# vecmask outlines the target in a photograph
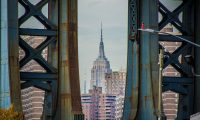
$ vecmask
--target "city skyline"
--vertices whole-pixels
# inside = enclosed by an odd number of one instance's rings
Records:
[[[79,0],[79,11],[78,9],[79,16],[78,20],[79,24],[78,30],[79,34],[78,33],[79,45],[79,61],[80,75],[81,91],[83,94],[84,90],[84,82],[85,80],[88,84],[91,78],[91,70],[93,61],[99,56],[97,56],[99,51],[98,50],[100,38],[100,34],[101,22],[102,20],[103,26],[103,32],[105,51],[105,55],[110,57],[107,58],[110,62],[111,68],[115,71],[119,70],[121,67],[126,68],[126,64],[127,42],[127,18],[128,6],[127,2],[124,2],[124,0],[108,0],[110,1],[102,0],[87,0],[83,1]],[[91,85],[87,84],[87,90],[85,91],[89,91],[88,90],[90,86]],[[112,2],[112,9],[109,7]]]

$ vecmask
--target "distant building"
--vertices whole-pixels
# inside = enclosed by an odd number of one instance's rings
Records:
[[[84,92],[81,97],[82,106],[83,112],[85,116],[85,120],[121,120],[122,115],[123,111],[124,102],[125,82],[125,78],[126,76],[125,71],[113,72],[112,71],[110,67],[110,64],[105,55],[104,50],[104,46],[102,32],[102,27],[101,29],[101,38],[99,48],[99,53],[98,58],[94,61],[93,66],[91,70],[91,75],[90,88],[89,93]]]
[[[105,92],[105,73],[111,73],[112,71],[110,67],[110,64],[105,55],[104,48],[103,38],[102,31],[102,27],[101,29],[101,37],[99,47],[99,53],[98,58],[94,61],[93,66],[91,70],[91,76],[90,85],[90,89],[93,89],[93,86],[102,87],[102,91]]]
[[[22,103],[23,111],[25,116],[25,120],[40,120],[43,110],[44,96],[45,92],[37,88],[33,87],[28,87],[30,88],[23,89],[21,92]]]
[[[164,112],[167,118],[167,120],[175,120],[177,116],[178,106],[179,94],[176,93],[171,91],[167,91],[162,94],[163,102],[163,106]],[[165,47],[166,50],[171,53],[175,51],[181,44],[181,42],[160,42],[160,44],[164,47]],[[180,73],[175,70],[171,65],[167,66],[163,71],[163,76],[174,77],[179,77],[180,75]],[[169,25],[168,25],[160,31],[165,32],[171,32],[169,33],[177,35],[180,33],[175,33],[173,30],[173,26]]]
[[[25,118],[25,120],[40,120],[43,110],[44,96],[45,92],[43,90],[33,87],[28,87],[30,88],[22,89],[21,92],[22,106]],[[21,71],[28,72],[45,72],[44,68],[41,67],[36,61],[32,60],[26,64],[21,70]],[[37,36],[22,36],[22,39],[32,47],[35,48],[46,39],[45,37]],[[20,60],[25,56],[25,52],[21,49],[19,51],[19,58]],[[44,49],[42,53],[42,55],[46,60],[47,58],[47,49]]]
[[[122,114],[123,104],[123,100],[124,100],[121,96],[117,96],[115,95],[102,93],[102,88],[100,87],[95,87],[95,85],[93,89],[90,89],[88,94],[82,94],[81,99],[83,112],[85,116],[85,120],[120,120]]]
[[[116,71],[111,73],[107,73],[105,77],[106,81],[106,93],[109,94],[119,95],[124,96],[125,94],[125,90],[126,78],[126,74],[125,70],[119,70],[121,71]]]

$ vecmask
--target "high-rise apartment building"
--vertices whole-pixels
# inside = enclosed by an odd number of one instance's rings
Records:
[[[91,71],[91,75],[90,88],[89,93],[86,93],[82,94],[81,99],[83,112],[85,116],[85,120],[120,120],[122,116],[124,103],[125,82],[126,75],[125,70],[121,70],[118,72],[112,72],[111,67],[110,69],[110,64],[105,55],[102,31],[102,26],[101,28],[101,36],[99,48],[99,53],[98,58],[94,61],[93,66]]]
[[[23,89],[21,92],[22,104],[23,110],[25,117],[26,120],[40,120],[43,110],[44,96],[45,92],[37,88],[33,87],[28,87],[30,88]]]
[[[26,120],[40,120],[43,110],[44,96],[45,92],[40,89],[33,87],[28,87],[30,88],[23,89],[21,90],[22,106],[25,117]],[[32,72],[45,72],[45,71],[36,61],[32,60],[26,64],[21,70],[21,71]],[[42,42],[44,41],[45,37],[37,36],[31,37],[33,36],[22,36],[22,39],[28,44],[32,47],[35,48]],[[19,51],[19,59],[22,59],[25,55],[24,51],[21,48]],[[42,52],[42,56],[46,59],[47,59],[47,49],[46,49]]]
[[[96,60],[94,61],[93,66],[91,70],[91,76],[90,85],[90,89],[93,89],[93,85],[94,86],[102,87],[102,91],[105,92],[105,73],[111,73],[112,71],[110,67],[110,64],[105,55],[104,48],[103,38],[102,31],[102,26],[101,29],[101,37],[99,47],[99,54]]]
[[[106,82],[105,86],[106,84],[106,93],[109,94],[124,96],[125,95],[125,91],[126,77],[126,71],[122,69],[119,71],[115,71],[111,73],[107,73],[105,76]]]
[[[94,85],[93,89],[90,89],[88,94],[82,94],[81,98],[82,104],[83,112],[85,116],[85,120],[119,120],[121,119],[123,104],[123,98],[120,96],[118,96],[110,94],[102,93],[102,88],[100,87],[95,87]]]
[[[175,120],[177,116],[178,105],[179,95],[176,93],[171,91],[167,91],[162,94],[163,102],[163,106],[164,112],[167,118],[167,120]],[[174,52],[181,44],[180,42],[160,42],[160,43],[165,49],[167,51],[170,53]],[[173,67],[169,65],[169,66],[166,67],[163,71],[163,76],[172,77],[179,77],[180,75],[180,73],[176,71]],[[174,30],[173,26],[169,25],[162,29],[162,32],[168,32],[175,35],[178,35],[179,33],[174,31],[173,28]],[[181,55],[180,58],[181,60]]]

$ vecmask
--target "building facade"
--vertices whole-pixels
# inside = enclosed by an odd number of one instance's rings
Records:
[[[123,99],[122,97],[110,94],[102,93],[102,88],[100,87],[95,87],[94,85],[93,89],[90,89],[88,94],[82,94],[81,98],[82,104],[83,113],[85,116],[85,120],[119,120],[121,119],[121,115],[123,106],[122,107],[123,103],[122,104]]]
[[[30,88],[22,89],[21,92],[22,106],[25,117],[25,120],[40,120],[43,110],[44,96],[45,92],[43,90],[33,87],[28,87]],[[21,71],[32,72],[45,72],[45,71],[36,61],[32,60],[26,64],[21,70]],[[37,36],[31,37],[33,36],[22,36],[22,39],[32,47],[35,48],[46,39],[45,37]],[[25,55],[24,51],[20,48],[19,51],[19,59],[22,59]],[[46,59],[47,59],[47,49],[46,49],[42,52],[42,56]]]
[[[125,80],[126,76],[125,71],[113,72],[112,71],[110,67],[110,64],[105,55],[102,31],[102,26],[101,28],[101,37],[99,47],[99,54],[97,58],[93,63],[93,66],[91,70],[91,74],[90,87],[89,93],[84,92],[84,94],[82,94],[81,98],[83,113],[85,116],[85,120],[120,120],[122,116],[124,100],[125,84]]]
[[[103,38],[102,31],[102,27],[101,29],[101,37],[99,47],[99,54],[97,58],[93,63],[93,66],[91,70],[91,76],[90,85],[90,89],[93,89],[93,85],[94,86],[102,87],[102,91],[105,92],[105,74],[107,73],[111,73],[112,71],[110,67],[110,64],[105,55],[104,48]]]
[[[175,120],[177,116],[178,106],[179,98],[179,94],[176,93],[171,91],[167,91],[162,94],[163,102],[163,106],[164,112],[167,118],[167,120]],[[167,52],[172,53],[181,45],[181,42],[160,42],[160,44],[164,47]],[[167,66],[163,71],[163,76],[172,77],[179,77],[180,75],[180,73],[175,70],[171,65]],[[175,35],[178,35],[179,33],[178,31],[176,32],[173,27],[174,26],[169,25],[167,26],[160,31],[164,32],[168,32]],[[181,57],[180,58],[181,60]]]
[[[120,96],[124,96],[125,94],[125,90],[126,78],[126,74],[125,70],[121,69],[120,71],[115,71],[111,73],[107,73],[105,76],[106,82],[105,87],[106,85],[106,92],[107,94],[111,94],[119,96],[120,94]]]
[[[45,92],[37,88],[33,87],[28,87],[30,88],[24,89],[22,90],[21,93],[22,104],[23,110],[25,117],[26,120],[40,120],[43,110],[44,96]]]

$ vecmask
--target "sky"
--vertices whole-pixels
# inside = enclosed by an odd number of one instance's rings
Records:
[[[78,33],[79,65],[79,71],[81,87],[82,94],[84,90],[84,80],[87,84],[87,92],[90,85],[91,74],[91,70],[94,60],[98,57],[100,37],[101,25],[101,21],[103,25],[103,37],[105,54],[110,62],[111,68],[114,71],[118,71],[121,67],[125,69],[127,60],[127,31],[128,23],[127,25],[128,19],[128,0],[78,0]],[[42,29],[45,27],[33,17],[32,17],[22,25],[21,28],[38,28]],[[18,15],[20,18],[24,13],[24,8],[19,4],[18,10],[20,11]],[[47,4],[42,9],[43,14],[47,17],[48,11]],[[30,0],[31,3],[35,4],[39,2],[39,0]]]
[[[110,62],[111,68],[114,71],[118,71],[121,67],[126,69],[127,57],[127,38],[128,32],[127,34],[128,26],[128,0],[78,0],[78,39],[79,45],[78,43],[79,55],[79,71],[81,87],[81,92],[85,91],[84,90],[84,80],[87,84],[87,91],[88,91],[90,84],[91,69],[94,61],[98,56],[98,51],[100,39],[100,35],[101,21],[103,25],[103,37],[105,53],[106,56]],[[45,27],[32,16],[29,21],[25,22],[21,27],[30,28],[43,28]],[[159,0],[164,4],[172,11],[182,2],[179,1],[172,1],[173,3],[168,4],[167,0]],[[24,8],[19,4],[18,10],[20,11],[18,15],[21,16],[24,12]],[[48,13],[47,5],[45,5],[42,10],[42,11],[46,17]],[[36,4],[41,0],[30,0],[31,3]]]
[[[93,63],[93,62],[98,56],[100,37],[101,21],[103,25],[103,37],[105,53],[106,56],[110,62],[111,68],[114,71],[118,71],[121,67],[126,68],[127,56],[127,29],[128,23],[127,25],[128,19],[128,0],[78,0],[78,35],[79,63],[79,71],[81,87],[81,91],[83,94],[84,88],[84,81],[86,81],[87,91],[88,91],[90,84],[91,74],[91,70]]]

